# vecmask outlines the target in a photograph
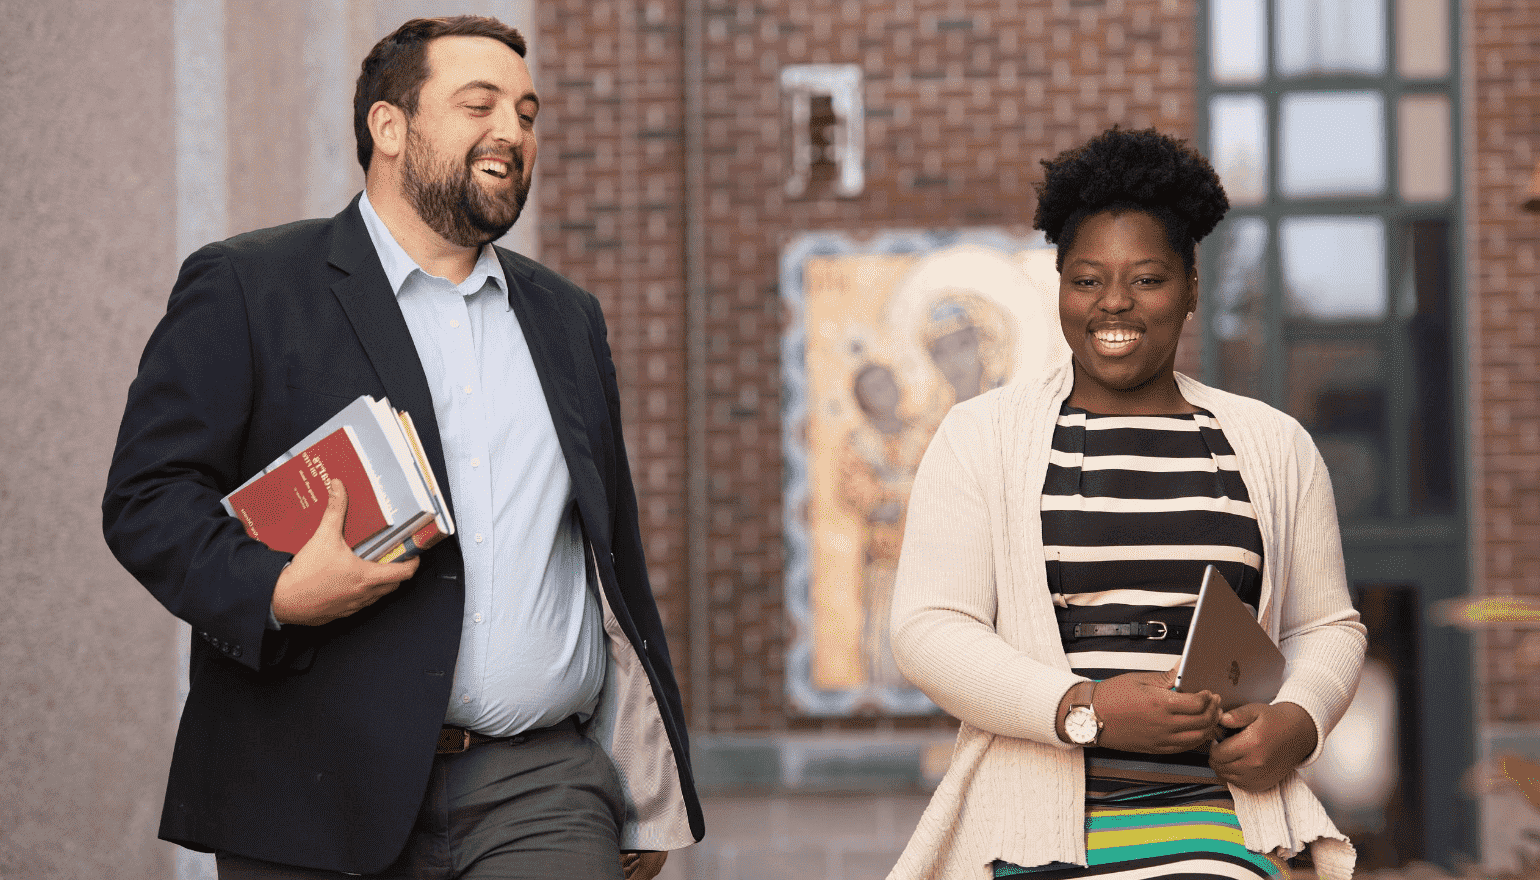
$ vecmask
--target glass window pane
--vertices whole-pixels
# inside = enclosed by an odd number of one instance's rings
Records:
[[[1401,75],[1410,78],[1437,78],[1447,76],[1450,71],[1449,46],[1449,0],[1397,0],[1396,40],[1397,68]]]
[[[1349,92],[1296,92],[1283,95],[1280,107],[1280,163],[1279,188],[1284,195],[1292,197],[1334,196],[1378,196],[1385,188],[1385,139],[1384,96],[1379,92]]]
[[[1211,157],[1232,205],[1260,204],[1266,197],[1267,142],[1265,106],[1261,96],[1254,94],[1218,95],[1210,100]]]
[[[1210,33],[1210,52],[1212,76],[1215,81],[1226,83],[1252,83],[1260,81],[1265,72],[1266,54],[1266,27],[1263,0],[1213,0],[1211,8]]]
[[[1453,158],[1449,98],[1442,94],[1406,95],[1400,98],[1398,106],[1399,187],[1402,198],[1409,201],[1442,201],[1451,197],[1453,188]]]
[[[1287,410],[1309,430],[1325,460],[1335,493],[1339,516],[1346,518],[1384,513],[1386,504],[1388,437],[1385,429],[1388,403],[1383,369],[1384,355],[1373,340],[1300,341],[1289,347],[1287,374]]]
[[[1282,76],[1299,76],[1341,74],[1377,75],[1385,71],[1385,0],[1280,0],[1275,2],[1276,52],[1277,73]]]
[[[1450,273],[1449,223],[1445,219],[1416,220],[1407,225],[1406,276],[1416,304],[1407,325],[1413,384],[1407,397],[1414,405],[1406,435],[1409,441],[1409,501],[1412,514],[1454,512],[1457,500],[1458,468],[1455,453],[1457,425],[1456,418],[1454,359],[1454,321]]]
[[[1385,229],[1380,217],[1290,217],[1280,222],[1279,243],[1286,315],[1289,319],[1328,323],[1382,320],[1387,317],[1388,293],[1385,269]]]
[[[1220,251],[1212,299],[1214,333],[1217,344],[1217,384],[1226,390],[1252,397],[1264,397],[1261,379],[1266,354],[1263,319],[1264,311],[1263,267],[1267,240],[1267,223],[1256,217],[1242,217],[1223,223],[1213,236]]]

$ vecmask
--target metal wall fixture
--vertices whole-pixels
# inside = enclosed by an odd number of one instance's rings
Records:
[[[864,107],[861,68],[857,65],[812,64],[787,66],[781,70],[780,85],[791,115],[792,167],[784,188],[788,197],[799,198],[808,192],[814,164],[820,161],[831,161],[835,170],[833,188],[835,195],[848,198],[859,195],[864,190]],[[814,102],[827,106],[833,122],[824,117],[815,117]]]

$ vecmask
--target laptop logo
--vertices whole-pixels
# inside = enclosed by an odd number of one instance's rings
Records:
[[[1241,676],[1241,669],[1237,660],[1232,660],[1228,672],[1228,678],[1232,686],[1238,685],[1239,680]]]

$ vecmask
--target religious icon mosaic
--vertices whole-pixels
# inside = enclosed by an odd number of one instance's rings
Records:
[[[804,233],[786,246],[781,258],[781,288],[788,318],[782,343],[787,603],[793,628],[787,676],[794,705],[811,715],[912,714],[936,711],[928,699],[904,680],[894,664],[888,634],[888,614],[910,488],[922,455],[944,416],[953,405],[1027,374],[1036,374],[1068,353],[1057,323],[1055,253],[1040,238],[997,229],[887,232],[862,240],[838,232]]]

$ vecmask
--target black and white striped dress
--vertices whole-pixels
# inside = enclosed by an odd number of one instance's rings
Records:
[[[1206,565],[1214,564],[1250,607],[1259,603],[1263,559],[1261,534],[1233,450],[1212,413],[1130,417],[1095,415],[1064,403],[1053,434],[1051,457],[1042,497],[1042,521],[1048,579],[1072,671],[1098,681],[1130,671],[1167,671],[1178,661]],[[1206,754],[1151,755],[1098,748],[1086,749],[1088,866],[1054,865],[1028,869],[997,862],[996,877],[1032,874],[1035,878],[1276,877],[1288,870],[1279,861],[1246,851],[1228,790],[1209,769]],[[1072,626],[1093,623],[1164,623],[1166,638],[1118,636],[1075,637]]]

